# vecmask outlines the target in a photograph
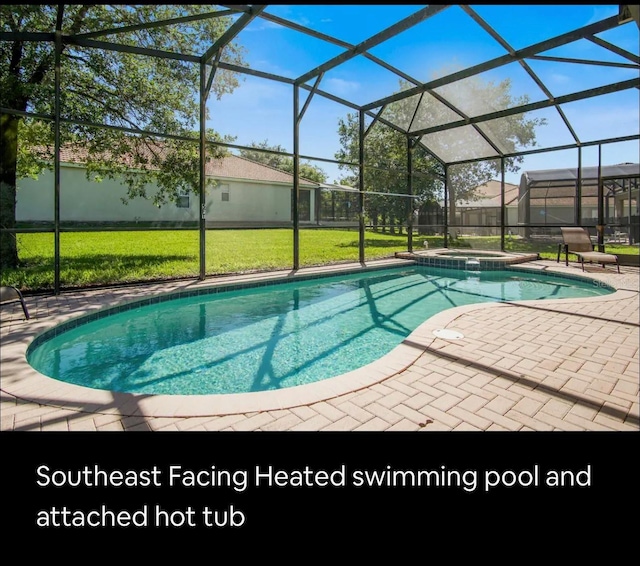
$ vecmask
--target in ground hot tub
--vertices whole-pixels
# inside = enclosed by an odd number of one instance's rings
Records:
[[[440,248],[423,250],[412,252],[399,252],[394,255],[400,258],[411,259],[422,265],[466,270],[470,269],[477,270],[496,270],[503,269],[507,266],[539,259],[538,253],[516,253],[486,250]]]
[[[503,253],[468,250],[469,251],[454,251],[440,252],[436,255],[440,257],[469,258],[476,258],[480,259],[489,258],[502,258],[506,256]]]

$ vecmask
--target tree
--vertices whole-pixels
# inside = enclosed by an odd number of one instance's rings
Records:
[[[364,183],[367,193],[365,205],[366,213],[375,230],[382,222],[382,230],[386,232],[386,225],[393,234],[397,228],[402,234],[402,225],[407,223],[409,215],[426,203],[433,201],[438,193],[441,184],[439,180],[441,168],[437,161],[431,158],[423,148],[416,146],[412,149],[413,176],[412,181],[412,193],[416,198],[410,200],[404,197],[377,195],[375,193],[407,194],[407,140],[405,135],[379,122],[370,131],[365,140],[364,160],[366,165]],[[340,120],[338,130],[341,148],[336,154],[337,160],[358,162],[359,131],[358,116],[354,114],[348,114],[345,120]],[[358,187],[358,173],[350,167],[341,165],[340,168],[350,170],[352,174],[342,178],[341,183]]]
[[[286,155],[279,155],[286,153],[286,149],[279,145],[270,145],[267,139],[262,142],[252,142],[249,147],[279,153],[269,153],[265,151],[256,151],[249,149],[240,149],[241,156],[256,162],[261,163],[288,173],[293,174],[293,158]],[[301,162],[299,165],[299,173],[302,178],[320,183],[326,182],[327,175],[320,167],[307,163]]]
[[[88,176],[97,179],[106,176],[124,178],[130,197],[146,195],[145,185],[154,181],[160,191],[153,197],[160,203],[175,197],[179,190],[199,191],[198,138],[200,68],[198,64],[172,59],[78,46],[69,37],[77,34],[130,26],[139,26],[124,32],[99,38],[133,46],[171,52],[201,55],[226,31],[230,19],[223,17],[196,19],[185,23],[141,29],[140,24],[212,12],[210,5],[65,5],[62,23],[61,80],[61,114],[64,119],[61,124],[61,143],[80,145],[86,155]],[[0,96],[3,108],[52,116],[54,110],[54,75],[55,51],[53,42],[17,40],[0,42]],[[1,148],[0,157],[0,227],[7,229],[15,228],[16,187],[19,176],[35,175],[51,164],[54,141],[54,121],[38,120],[7,113],[0,115]],[[0,7],[0,29],[4,32],[53,32],[59,9],[54,5],[15,5]],[[0,265],[4,268],[19,265],[14,233],[1,232],[0,237]],[[169,139],[158,140],[146,134],[133,135],[114,129],[86,126],[85,122],[192,137],[194,143]],[[237,75],[218,69],[210,92],[218,98],[238,86]],[[224,60],[237,64],[243,63],[243,48],[230,42],[224,49]],[[216,158],[220,151],[207,149],[207,158]],[[208,135],[213,142],[220,139],[211,130]]]
[[[373,192],[407,193],[406,173],[393,172],[407,169],[407,144],[406,135],[379,122],[369,132],[365,140],[365,170],[365,190]],[[498,109],[513,107],[528,103],[528,96],[512,97],[509,79],[497,84],[486,82],[476,76],[437,88],[439,94],[470,116],[479,115]],[[461,118],[450,109],[430,95],[403,98],[389,105],[380,116],[388,121],[406,129],[412,124],[411,132]],[[455,219],[456,203],[476,199],[475,190],[499,174],[500,162],[496,159],[449,167],[449,217]],[[508,154],[522,148],[535,145],[535,128],[545,123],[544,119],[529,119],[517,114],[478,125]],[[412,151],[413,171],[417,172],[413,180],[414,208],[442,197],[442,183],[437,177],[443,173],[441,163],[417,144]],[[470,158],[479,144],[487,144],[481,137],[463,135],[459,127],[420,137],[422,144],[450,163]],[[359,128],[357,115],[349,114],[346,119],[339,122],[341,148],[336,154],[336,159],[343,161],[358,161]],[[403,206],[398,198],[368,197],[367,211],[375,227],[381,209],[393,218],[401,218]],[[523,157],[505,159],[505,170],[517,172]],[[345,182],[358,183],[357,171],[348,166],[340,166],[353,174]],[[400,91],[411,86],[401,80]]]

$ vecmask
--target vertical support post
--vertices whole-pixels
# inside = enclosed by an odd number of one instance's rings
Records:
[[[200,67],[200,100],[199,117],[200,123],[199,156],[199,167],[200,169],[199,182],[199,279],[204,280],[206,276],[206,190],[206,103],[207,99],[206,76],[206,63],[201,62]]]
[[[365,264],[365,211],[364,192],[365,188],[364,181],[365,168],[364,164],[365,120],[365,114],[363,110],[359,110],[359,156],[358,160],[359,168],[359,198],[358,202],[359,234],[359,263]]]
[[[60,123],[61,105],[60,101],[61,81],[61,57],[62,43],[61,30],[58,28],[55,33],[55,59],[54,63],[55,67],[54,86],[54,112],[55,116],[54,121],[54,295],[60,295],[60,193],[61,192],[60,181],[61,174],[60,167],[60,150],[61,146],[60,133]]]
[[[598,147],[598,220],[597,224],[598,240],[598,250],[602,253],[604,250],[604,230],[605,226],[604,211],[604,186],[602,178],[602,146],[600,143]]]
[[[524,231],[525,237],[528,241],[532,233],[532,228],[530,227],[531,221],[531,200],[530,195],[531,189],[528,184],[523,184],[524,175],[523,175],[520,182],[519,199],[519,213],[521,210],[525,228]]]
[[[631,179],[628,179],[628,188],[629,186],[628,195],[628,203],[627,226],[627,235],[628,239],[627,244],[631,246],[634,242],[632,240],[632,225],[631,220],[632,216],[631,211],[632,202],[631,195],[631,189],[632,183]],[[625,181],[623,179],[623,193],[624,191],[624,185]]]
[[[505,184],[505,166],[504,157],[501,157],[501,208],[500,223],[501,227],[500,242],[501,242],[500,247],[501,251],[505,252],[505,231],[506,219]]]
[[[294,127],[293,136],[293,181],[292,204],[293,234],[293,270],[299,270],[299,175],[299,126],[300,122],[299,109],[299,86],[295,83],[293,95]]]
[[[576,194],[575,217],[575,224],[578,226],[582,226],[582,149],[580,145],[578,148],[578,167],[576,185]]]
[[[448,248],[448,211],[449,207],[448,205],[449,177],[449,169],[447,164],[444,164],[444,242],[443,244],[445,248]]]
[[[407,189],[408,195],[407,202],[407,237],[408,251],[413,252],[413,180],[412,170],[413,166],[412,157],[413,146],[411,138],[407,136]]]

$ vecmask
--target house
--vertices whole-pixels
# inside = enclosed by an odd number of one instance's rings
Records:
[[[60,221],[70,225],[95,224],[99,225],[116,224],[195,225],[199,220],[199,196],[188,192],[176,200],[156,207],[150,198],[136,197],[127,200],[127,186],[116,180],[105,179],[100,182],[88,180],[81,150],[63,146],[61,150],[60,185]],[[291,224],[293,175],[232,154],[220,159],[212,160],[206,164],[206,176],[217,182],[206,189],[205,218],[208,226],[228,227],[239,226],[287,226]],[[46,170],[37,179],[25,178],[19,180],[17,192],[16,221],[23,224],[54,222],[54,177],[52,171]],[[319,184],[301,178],[299,198],[300,222],[316,223]],[[147,186],[147,194],[152,197],[155,187]]]
[[[501,181],[491,180],[486,183],[477,187],[474,192],[474,200],[456,201],[456,215],[455,222],[450,220],[450,224],[460,226],[459,232],[463,234],[483,236],[484,235],[496,235],[496,230],[501,225],[502,191]],[[506,210],[506,225],[513,226],[517,224],[518,216],[518,186],[505,182],[505,195],[504,199]]]
[[[596,226],[598,222],[598,184],[601,177],[603,185],[603,198],[602,209],[605,231],[612,234],[624,233],[629,242],[637,242],[639,238],[638,232],[640,163],[625,163],[598,167],[582,167],[580,178],[580,198],[578,198],[578,168],[566,168],[547,170],[526,171],[522,175],[518,193],[519,210],[518,219],[521,224],[530,224],[538,227],[568,225]]]
[[[574,168],[526,171],[522,174],[519,186],[505,182],[505,224],[513,233],[528,237],[534,233],[538,235],[557,232],[557,227],[568,225],[597,226],[598,218],[598,181],[602,178],[604,199],[602,203],[605,231],[610,237],[622,237],[631,243],[639,241],[640,237],[638,233],[640,165],[635,162],[597,167],[591,166],[581,168],[580,198],[578,199],[578,170]],[[501,182],[493,180],[476,188],[473,200],[456,202],[456,221],[449,221],[462,235],[494,235],[501,222]],[[523,228],[529,224],[532,228]]]

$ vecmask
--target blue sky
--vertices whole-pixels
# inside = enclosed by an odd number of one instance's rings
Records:
[[[505,54],[505,50],[458,6],[452,6],[372,49],[371,53],[422,82]],[[209,102],[210,119],[207,125],[224,134],[237,136],[236,143],[245,145],[266,140],[293,152],[292,86],[247,75],[233,94]],[[473,9],[516,50],[617,14],[618,5],[553,6],[546,5],[472,6]],[[340,54],[343,49],[257,17],[236,39],[246,48],[245,58],[250,67],[294,79]],[[352,44],[357,44],[421,9],[421,5],[268,5],[267,12]],[[635,134],[639,131],[638,90],[632,89],[598,98],[563,105],[563,110],[582,141]],[[361,56],[325,73],[319,88],[358,104],[367,104],[399,91],[399,77]],[[555,96],[638,77],[635,69],[529,60],[530,66]],[[337,121],[352,110],[321,97],[314,97],[301,123],[301,154],[333,159],[338,148]],[[532,102],[547,98],[517,62],[480,75],[481,79],[498,83],[510,77],[512,96],[527,95]],[[626,59],[588,40],[582,40],[544,53],[550,56],[588,59],[629,64]],[[557,111],[547,108],[529,116],[546,118],[548,124],[537,130],[538,147],[549,147],[573,142]],[[577,166],[577,150],[526,157],[521,170]],[[638,28],[634,23],[598,35],[638,56]],[[603,148],[603,163],[638,161],[638,142],[628,142]],[[598,148],[585,148],[582,156],[584,165],[598,165]],[[331,182],[342,174],[335,165],[317,162],[328,174]],[[507,181],[518,183],[518,175],[508,175]],[[301,106],[307,93],[301,90]]]

